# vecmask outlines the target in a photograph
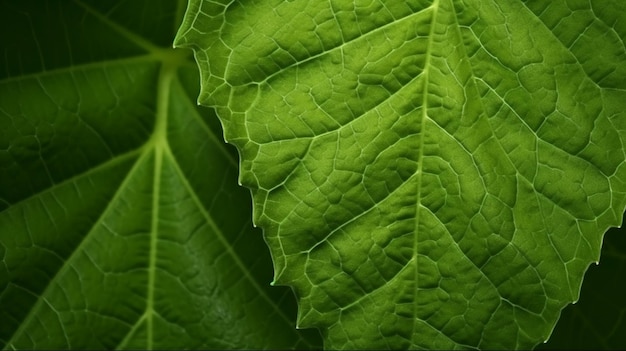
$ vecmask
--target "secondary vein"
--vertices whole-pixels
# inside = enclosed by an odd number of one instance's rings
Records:
[[[418,282],[419,275],[418,264],[418,231],[420,220],[421,199],[424,150],[424,131],[428,114],[428,96],[429,72],[431,63],[432,49],[434,31],[439,5],[439,0],[434,0],[432,6],[432,20],[429,35],[423,74],[424,83],[422,99],[421,120],[418,161],[417,178],[416,207],[415,229],[414,236],[412,261],[414,265],[414,278],[415,286],[413,300],[413,335],[415,330],[417,316]]]

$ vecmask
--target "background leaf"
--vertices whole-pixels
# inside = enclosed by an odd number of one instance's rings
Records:
[[[216,107],[228,140],[238,147],[242,156],[240,181],[253,190],[255,222],[264,228],[274,261],[276,283],[294,286],[300,301],[299,325],[321,327],[328,348],[529,348],[547,339],[563,306],[577,300],[583,275],[590,263],[598,260],[604,231],[619,224],[625,203],[626,86],[625,5],[620,1],[424,1],[287,1],[240,2],[192,0],[175,44],[193,48],[202,76],[201,102]]]
[[[184,1],[0,1],[0,45],[3,60],[0,69],[0,316],[0,345],[7,349],[71,349],[304,348],[318,346],[316,331],[295,331],[295,307],[290,290],[270,288],[271,263],[259,232],[251,228],[248,192],[236,186],[237,154],[223,144],[219,123],[211,110],[196,107],[198,72],[187,51],[170,49],[173,36],[186,5]]]

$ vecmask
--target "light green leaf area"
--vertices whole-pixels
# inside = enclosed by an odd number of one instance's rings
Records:
[[[2,60],[0,71],[0,346],[4,349],[159,349],[301,348],[316,347],[315,332],[306,335],[294,329],[296,311],[290,290],[270,288],[271,262],[259,231],[252,229],[248,192],[236,185],[237,154],[223,144],[221,128],[212,110],[196,106],[198,75],[189,51],[170,48],[187,3],[180,1],[28,1],[0,1],[0,41]]]
[[[598,261],[604,232],[620,223],[626,200],[625,142],[626,138],[626,3],[620,0],[490,1],[477,0],[259,1],[191,1],[175,45],[193,48],[201,73],[200,103],[216,107],[228,140],[242,152],[240,181],[253,190],[255,223],[263,228],[274,259],[275,283],[293,286],[299,298],[299,327],[320,327],[327,348],[438,348],[529,348],[548,339],[563,307],[578,299],[582,278],[590,262]]]

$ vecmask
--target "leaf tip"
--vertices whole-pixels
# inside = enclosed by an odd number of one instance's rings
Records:
[[[182,24],[180,29],[179,27],[179,31],[176,34],[172,43],[172,47],[175,48],[185,48],[185,42],[183,39],[183,35],[181,32],[182,26]]]

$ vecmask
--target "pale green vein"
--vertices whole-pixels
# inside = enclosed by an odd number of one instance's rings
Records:
[[[379,200],[372,206],[366,209],[360,214],[350,218],[345,222],[339,225],[334,229],[315,245],[305,252],[309,252],[317,246],[331,237],[335,233],[364,215],[375,208],[386,199],[393,194],[412,178],[409,178],[401,184],[395,189],[391,191],[386,196]],[[358,119],[368,114],[364,112],[364,114],[357,116],[352,120],[336,129],[330,130],[314,136],[308,137],[302,137],[298,140],[315,140],[327,135],[334,134],[338,134],[343,128],[347,128]],[[371,111],[377,111],[378,108],[398,94],[400,94],[402,90],[410,86],[423,76],[423,71],[397,91],[392,94],[387,98],[374,107]],[[295,139],[280,139],[280,140],[269,142],[261,145],[268,145],[277,142],[289,141]],[[308,146],[305,154],[309,153],[311,149],[312,141]],[[282,186],[284,182],[274,187]],[[294,169],[291,173],[295,172],[295,167]],[[445,131],[442,127],[441,129]],[[299,163],[296,167],[300,165]]]
[[[109,18],[80,0],[74,0],[74,2],[103,23],[136,45],[149,52],[155,54],[157,54],[164,51],[164,49],[160,47],[155,45],[149,41],[117,23],[113,21]]]
[[[358,40],[379,32],[383,32],[390,27],[395,26],[418,15],[426,13],[432,6],[432,5],[419,11],[411,13],[406,16],[377,27],[368,32],[362,34],[347,41],[344,41],[339,45],[310,56],[305,59],[292,63],[271,74],[270,74],[261,81],[253,81],[247,84],[253,83],[257,84],[266,83],[274,77],[282,74],[294,67],[298,67],[307,62],[312,61],[337,50],[340,50],[348,45],[358,42]],[[231,66],[227,66],[225,72],[224,76],[228,78],[228,71]]]
[[[113,59],[105,61],[101,61],[85,63],[64,67],[38,72],[11,77],[0,80],[0,84],[15,82],[20,82],[29,79],[40,79],[59,75],[70,74],[74,74],[80,71],[85,71],[95,69],[102,69],[106,70],[109,67],[122,67],[139,63],[157,62],[162,59],[162,55],[158,56],[151,53],[134,56],[130,56],[125,58]]]
[[[420,78],[423,76],[423,72],[414,77],[407,83],[397,90],[392,92],[382,100],[378,102],[366,111],[358,115],[356,115],[349,121],[343,124],[338,122],[325,110],[318,106],[318,111],[322,112],[326,116],[332,119],[337,123],[337,127],[327,129],[321,133],[317,134],[313,131],[313,135],[303,136],[297,135],[293,137],[277,138],[272,138],[271,142],[259,143],[262,145],[269,145],[275,143],[296,140],[316,140],[328,135],[342,131],[344,127],[348,127],[353,123],[361,119],[366,117],[371,113],[377,113],[383,106],[391,104],[392,100],[400,94],[402,93],[403,89],[411,85]]]
[[[157,102],[156,123],[154,132],[151,139],[147,144],[154,146],[155,160],[153,191],[152,228],[150,236],[150,256],[148,270],[147,300],[146,304],[147,342],[146,348],[152,351],[154,344],[153,323],[155,286],[157,263],[160,202],[161,175],[163,160],[163,154],[164,150],[167,146],[167,121],[171,84],[176,71],[177,67],[173,65],[163,65],[160,72],[157,88]]]
[[[57,280],[64,276],[71,267],[71,262],[76,258],[79,253],[84,251],[85,247],[92,232],[97,228],[103,224],[104,218],[116,204],[121,194],[128,184],[137,170],[141,165],[148,154],[144,153],[137,160],[131,168],[104,210],[98,219],[94,223],[84,236],[80,242],[56,273],[50,280],[42,293],[37,297],[37,301],[33,304],[27,314],[9,340],[5,343],[5,349],[11,347],[18,337],[21,336],[30,325],[32,321],[38,318],[37,313],[45,302],[46,295],[49,295],[54,284]]]
[[[603,173],[601,169],[589,161],[577,155],[574,155],[564,150],[558,146],[544,140],[537,135],[534,131],[509,103],[490,86],[485,81],[480,78],[475,78],[476,80],[481,82],[501,100],[504,106],[508,108],[525,126],[529,130],[534,134],[535,142],[535,151],[538,151],[538,143],[541,142],[547,146],[552,147],[556,150],[574,158],[581,160],[592,168],[596,170],[608,179],[610,178]],[[546,195],[535,187],[535,179],[529,179],[526,175],[519,171],[507,152],[503,152],[507,157],[515,168],[517,173],[523,176],[523,178],[529,182],[537,194],[539,194],[544,198],[568,214],[573,219],[577,219],[576,215],[562,205],[558,203],[551,197]],[[494,139],[501,145],[501,142],[499,138]],[[536,177],[537,170],[535,170],[534,172]],[[594,220],[589,218],[585,220]],[[539,161],[535,162],[539,165]]]
[[[418,165],[417,173],[416,208],[415,222],[413,238],[413,253],[412,260],[414,264],[414,278],[415,286],[413,300],[414,298],[413,307],[413,332],[410,334],[414,335],[416,326],[418,313],[417,309],[419,278],[418,255],[419,228],[420,218],[422,181],[424,157],[424,140],[426,121],[428,118],[428,109],[429,73],[433,48],[434,37],[436,25],[437,15],[439,8],[439,0],[434,0],[431,6],[432,10],[432,17],[430,30],[426,52],[426,59],[423,72],[424,86],[422,94],[421,118],[420,137],[418,149],[418,155],[417,159]]]
[[[235,264],[243,274],[243,277],[250,282],[250,283],[259,294],[276,312],[289,326],[293,322],[276,303],[268,296],[242,261],[238,254],[234,251],[232,246],[225,237],[225,235],[215,222],[211,215],[204,206],[190,183],[184,173],[174,155],[167,146],[164,150],[167,154],[179,177],[194,203],[199,210],[208,225],[216,235],[217,238],[224,248],[226,252],[233,260]],[[306,341],[299,333],[298,335],[299,338]],[[295,333],[295,329],[289,330]]]
[[[573,43],[568,46],[554,31],[553,28],[548,27],[542,18],[541,14],[535,14],[528,6],[525,2],[520,2],[524,9],[535,18],[543,25],[556,41],[558,41],[561,45],[576,61],[581,68],[587,78],[596,85],[599,89],[607,89],[600,85],[603,79],[597,82],[589,76],[589,72],[583,68],[583,63],[579,61],[578,56],[572,51]],[[591,1],[589,1],[589,9],[594,15],[594,19],[601,23],[605,25],[606,29],[614,34],[614,37],[618,40],[622,47],[626,49],[626,44],[622,36],[616,31],[614,26],[608,24],[603,21],[595,15],[595,11],[593,10],[593,6]],[[585,34],[583,32],[576,40],[580,39],[580,37]],[[623,91],[625,90],[619,89],[615,89],[618,90]]]
[[[388,199],[399,193],[404,190],[404,186],[411,183],[414,177],[410,177],[404,181],[397,187],[391,191],[384,197],[380,199],[370,207],[355,216],[350,217],[349,219],[330,231],[325,237],[320,240],[314,245],[308,249],[300,252],[301,253],[305,253],[308,255],[317,247],[323,243],[327,241],[334,235],[342,231],[346,227],[352,223],[356,222],[377,208]]]
[[[547,146],[552,147],[558,151],[562,152],[585,163],[599,172],[608,179],[609,176],[604,173],[601,168],[596,165],[578,154],[573,154],[554,144],[541,138],[537,133],[513,107],[509,103],[509,102],[483,79],[475,76],[475,80],[483,83],[503,104],[503,105],[507,107],[529,131],[533,134],[536,141],[540,141],[546,144]],[[535,147],[538,151],[538,144],[536,143]],[[542,123],[542,124],[547,120],[547,116]]]
[[[130,340],[130,339],[136,332],[139,328],[140,325],[142,324],[146,317],[146,313],[143,313],[138,319],[126,335],[119,344],[115,348],[115,350],[121,350],[126,348],[126,346]]]
[[[147,339],[146,350],[153,350],[153,332],[154,300],[154,290],[156,275],[156,267],[158,244],[158,236],[159,210],[161,170],[163,153],[161,148],[157,147],[155,150],[155,155],[153,192],[152,227],[150,235],[150,250],[148,270],[147,298],[146,307]]]
[[[475,263],[460,246],[458,242],[454,238],[448,227],[439,219],[439,217],[426,206],[422,206],[424,210],[428,212],[433,217],[434,217],[445,230],[448,235],[452,240],[451,241],[460,254],[479,272],[498,293],[500,295],[500,299],[519,309],[536,316],[546,321],[544,317],[539,313],[534,312],[518,304],[512,302],[501,294],[500,289],[482,269],[477,265]],[[511,241],[507,243],[521,255],[532,269],[537,277],[542,278],[536,267],[531,263],[520,249]],[[540,279],[542,288],[545,296],[549,296],[548,295],[545,289],[544,281]]]
[[[66,185],[71,184],[84,177],[88,177],[93,174],[104,171],[109,168],[113,167],[130,159],[142,154],[142,148],[138,148],[115,156],[107,160],[100,164],[88,169],[85,171],[63,180],[63,181],[52,184],[48,187],[37,192],[14,203],[9,204],[10,206],[0,212],[0,214],[31,200],[53,191]]]

